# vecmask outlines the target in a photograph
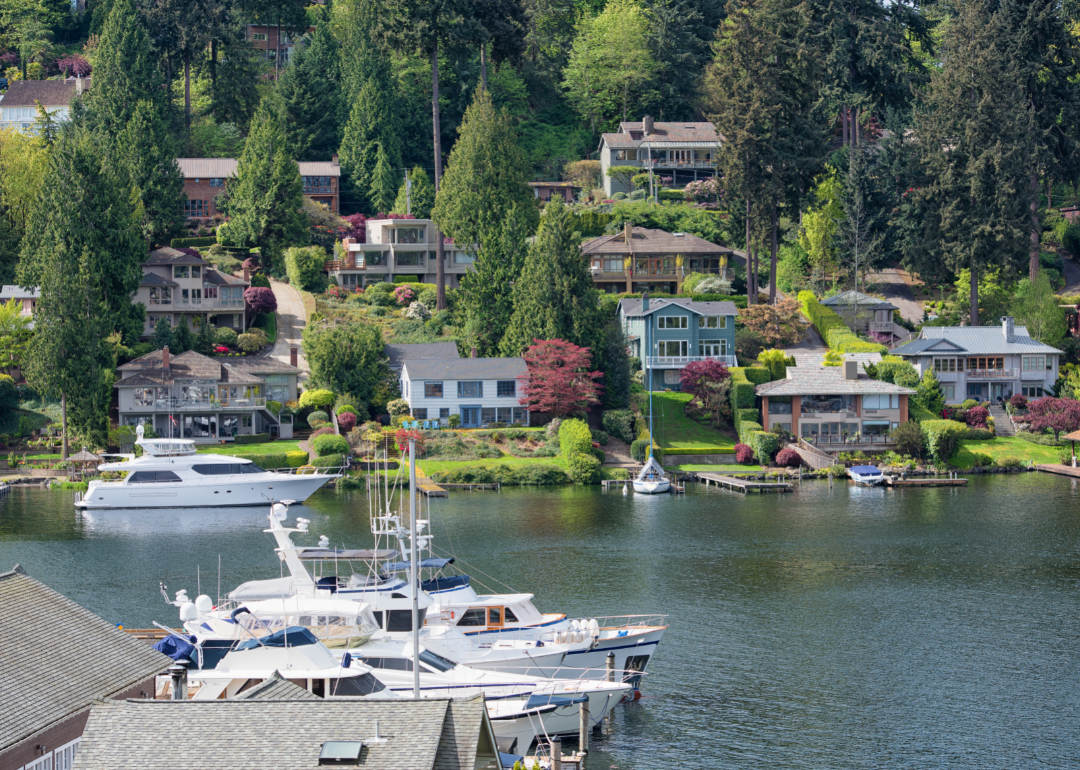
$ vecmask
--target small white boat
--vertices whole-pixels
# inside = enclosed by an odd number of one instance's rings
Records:
[[[858,484],[869,486],[878,485],[884,480],[884,475],[880,469],[874,466],[862,465],[848,468],[848,476]]]
[[[633,483],[634,492],[644,494],[654,494],[667,493],[670,489],[670,481],[662,468],[651,455]]]

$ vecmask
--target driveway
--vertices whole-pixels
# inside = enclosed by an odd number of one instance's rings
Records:
[[[878,292],[899,308],[902,317],[909,322],[921,323],[923,318],[923,309],[902,276],[901,271],[895,268],[888,268],[880,272],[868,274],[867,279],[878,286]]]
[[[1066,285],[1058,294],[1071,295],[1080,294],[1080,266],[1071,258],[1066,257],[1063,259],[1064,273],[1064,277],[1066,281]]]
[[[307,320],[303,303],[298,292],[289,284],[271,280],[271,288],[277,301],[277,339],[270,352],[271,357],[287,364],[291,363],[290,350],[293,346],[298,348],[298,366],[305,372],[301,376],[302,380],[310,370],[302,352],[302,332]]]
[[[818,332],[806,319],[801,318],[805,325],[803,337],[798,344],[784,348],[785,352],[794,357],[798,365],[804,366],[821,364],[824,356],[829,350]]]

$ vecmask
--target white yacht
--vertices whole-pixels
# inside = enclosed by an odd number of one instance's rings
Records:
[[[142,449],[142,456],[98,465],[98,471],[125,473],[123,480],[91,480],[87,491],[75,506],[87,509],[207,507],[264,505],[278,500],[304,501],[334,476],[327,474],[291,474],[265,471],[247,459],[215,454],[197,454],[194,441],[182,439],[144,439],[140,425],[136,445]]]
[[[873,486],[881,484],[884,479],[884,475],[880,469],[874,466],[864,465],[850,467],[847,472],[849,477],[858,484],[868,486]]]

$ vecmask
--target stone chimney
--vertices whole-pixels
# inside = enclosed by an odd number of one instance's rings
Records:
[[[250,272],[249,267],[245,264],[243,267],[243,279],[246,283],[250,281]]]
[[[294,367],[298,367],[298,349],[295,345],[290,348],[290,365]]]
[[[646,289],[643,294],[641,300],[641,312],[644,313],[648,312],[650,303],[648,290]]]
[[[858,371],[859,365],[857,361],[843,361],[844,375],[844,380],[858,380]]]
[[[162,368],[167,372],[170,368],[170,358],[169,349],[166,345],[162,351]]]
[[[337,153],[336,153],[332,155],[332,165],[335,167],[339,167],[339,157]]]
[[[472,346],[471,350],[470,357],[475,359],[476,357],[477,359],[477,348]]]
[[[647,114],[643,119],[642,124],[643,128],[643,132],[646,138],[653,132],[654,125],[653,118]]]
[[[624,224],[624,240],[629,250],[632,244],[633,232],[633,226],[629,221]]]
[[[1014,317],[1006,316],[1002,318],[1002,327],[1004,339],[1008,343],[1015,343]]]

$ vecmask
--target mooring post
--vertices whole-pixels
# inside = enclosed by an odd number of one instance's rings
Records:
[[[590,723],[590,718],[588,706],[588,701],[580,704],[579,746],[578,748],[579,752],[588,752],[588,746]]]
[[[562,770],[562,750],[561,739],[559,736],[551,737],[550,745],[551,755],[551,766],[552,770]]]

